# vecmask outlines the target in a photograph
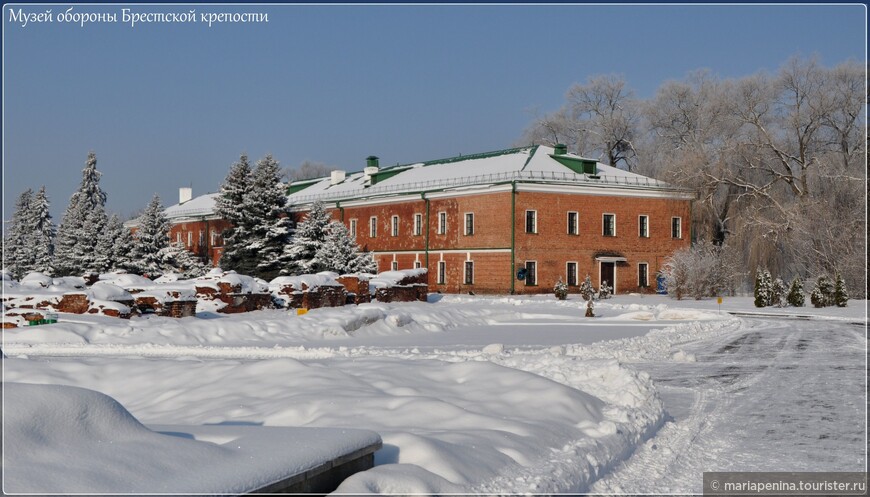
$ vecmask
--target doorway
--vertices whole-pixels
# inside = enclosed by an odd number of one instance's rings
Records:
[[[599,290],[601,286],[601,283],[606,281],[611,288],[614,294],[616,290],[615,281],[615,262],[600,262]]]

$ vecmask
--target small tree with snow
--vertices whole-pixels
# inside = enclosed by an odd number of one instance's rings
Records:
[[[586,310],[585,317],[594,317],[593,308],[594,306],[593,301],[595,294],[595,290],[592,283],[591,277],[587,274],[584,280],[581,284],[579,288],[580,295],[586,303]]]
[[[568,286],[560,277],[558,281],[554,287],[554,293],[555,297],[559,300],[566,300],[568,295]]]
[[[784,307],[788,304],[786,300],[788,288],[785,284],[781,278],[776,278],[772,284],[771,299],[771,305],[778,307]]]
[[[187,279],[196,278],[204,275],[208,269],[197,257],[185,248],[182,243],[172,243],[160,250],[158,254],[160,270],[162,272],[172,272],[179,273],[183,279]]]
[[[313,267],[322,268],[321,271],[333,271],[340,274],[359,273],[366,273],[376,271],[376,266],[373,259],[369,253],[362,253],[346,226],[342,222],[332,221],[325,228],[325,240],[318,248],[314,257]]]
[[[757,268],[756,273],[754,291],[754,305],[757,307],[766,307],[770,305],[773,291],[773,284],[771,275],[767,269]]]
[[[834,284],[827,275],[820,275],[817,279],[810,295],[810,299],[813,305],[818,308],[830,306],[834,303]]]
[[[849,297],[847,291],[845,282],[840,273],[836,273],[835,286],[833,294],[833,304],[839,307],[846,307],[848,302]]]
[[[317,252],[326,240],[326,228],[330,222],[329,216],[322,202],[316,201],[312,205],[305,219],[297,225],[291,242],[285,247],[285,254],[289,262],[286,268],[285,272],[291,275],[295,275],[315,273],[324,270],[321,260],[316,259]]]
[[[787,303],[792,306],[797,307],[803,307],[805,304],[805,296],[803,290],[803,282],[799,277],[795,277],[792,281],[789,290],[787,298]]]
[[[601,300],[607,299],[611,296],[612,292],[612,288],[607,281],[602,281],[599,289],[598,296]]]
[[[156,193],[139,219],[139,226],[135,236],[134,251],[134,256],[137,266],[137,272],[151,276],[157,276],[163,272],[163,250],[169,246],[169,239],[168,234],[170,225],[163,212],[163,207],[159,197]]]

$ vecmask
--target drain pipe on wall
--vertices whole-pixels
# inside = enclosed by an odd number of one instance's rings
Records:
[[[515,294],[515,219],[516,180],[511,182],[511,251],[510,249],[511,259],[510,290],[511,295]]]

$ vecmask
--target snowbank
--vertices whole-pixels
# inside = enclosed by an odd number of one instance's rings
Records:
[[[5,382],[4,387],[4,491],[19,493],[208,493],[217,494],[249,492],[315,467],[347,453],[380,442],[376,433],[359,430],[319,430],[248,427],[211,427],[207,429],[178,426],[166,427],[165,433],[158,433],[145,427],[114,399],[98,392],[69,386],[24,384]],[[199,437],[213,441],[199,441]]]

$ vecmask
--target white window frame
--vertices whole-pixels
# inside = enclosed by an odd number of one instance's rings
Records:
[[[526,278],[525,280],[526,286],[538,286],[537,269],[537,260],[528,260],[524,262],[524,267],[526,270]],[[528,269],[529,263],[533,263],[535,268],[534,273],[534,282],[529,284],[530,278],[530,273]]]
[[[182,235],[181,231],[178,231],[176,234],[176,243],[178,244],[182,244]]]
[[[415,213],[414,216],[414,236],[421,236],[422,234],[422,213]]]
[[[567,261],[566,264],[566,284],[569,286],[579,286],[579,266],[577,261]],[[572,285],[570,278],[570,274],[569,267],[573,264],[574,266],[574,281]]]
[[[615,237],[617,232],[616,227],[616,213],[602,213],[602,236],[611,237]],[[605,220],[606,216],[612,216],[613,220],[612,227],[613,227],[612,234],[607,235],[606,230],[606,224]]]
[[[638,262],[637,267],[637,271],[638,287],[647,288],[649,287],[649,264],[646,262]],[[645,282],[641,281],[640,275],[640,270],[641,266],[646,266],[645,274],[646,280]]]
[[[446,261],[440,260],[442,261],[438,261],[437,272],[437,283],[442,285],[446,284]]]
[[[672,238],[677,239],[683,239],[682,232],[682,218],[674,215],[671,219],[671,230]],[[674,220],[678,221],[677,222],[677,226],[678,236],[674,236]]]
[[[525,233],[536,234],[538,233],[537,214],[537,210],[525,210],[524,223]],[[532,231],[529,231],[529,216],[530,212],[532,215]]]
[[[395,261],[391,261],[391,270],[394,271],[398,271],[398,262],[394,260]]]
[[[369,233],[370,238],[376,238],[377,236],[377,216],[371,216],[370,219],[370,235]]]
[[[350,234],[353,239],[356,239],[357,233],[358,224],[358,220],[357,218],[353,218],[349,220],[349,230]]]
[[[649,215],[644,215],[642,214],[638,216],[638,226],[639,234],[638,232],[640,238],[650,238],[649,231]],[[641,222],[641,218],[645,218],[646,222],[645,225],[646,231],[643,230],[644,226]]]
[[[187,247],[189,248],[193,246],[193,233],[192,231],[188,231],[187,234]]]
[[[465,260],[463,266],[463,280],[465,285],[474,285],[474,261],[470,260]],[[469,264],[471,268],[471,277],[469,282],[469,272],[468,274]]]
[[[447,226],[447,211],[438,211],[438,227],[437,234],[446,234]]]
[[[217,238],[218,234],[215,230],[211,230],[210,234],[211,246],[217,246]]]
[[[463,217],[464,219],[464,236],[474,236],[474,212],[466,212]],[[469,226],[469,215],[471,222]]]
[[[391,217],[391,236],[395,237],[399,236],[399,217],[398,215],[394,215],[392,216]]]
[[[567,235],[579,235],[579,211],[568,211],[566,215],[567,231]],[[574,216],[574,224],[572,227],[571,221],[571,217],[572,213]],[[573,227],[573,232],[571,231]]]

